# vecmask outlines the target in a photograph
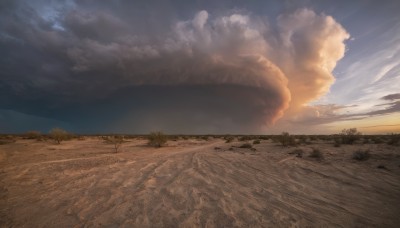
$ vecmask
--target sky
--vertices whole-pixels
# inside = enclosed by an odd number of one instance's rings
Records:
[[[400,132],[400,13],[400,2],[396,0],[313,1],[309,0],[266,1],[260,0],[247,1],[231,0],[210,1],[170,0],[148,0],[144,1],[112,0],[106,1],[84,0],[0,0],[0,133],[18,133],[34,130],[46,132],[55,127],[82,134],[109,133],[141,134],[159,130],[171,134],[276,134],[285,131],[295,134],[330,134],[354,127],[366,134],[381,134]]]

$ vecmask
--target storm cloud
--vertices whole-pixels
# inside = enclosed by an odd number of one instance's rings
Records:
[[[334,80],[332,72],[338,60],[343,57],[345,50],[344,41],[349,38],[348,33],[332,17],[306,9],[299,9],[285,13],[270,21],[245,11],[229,11],[212,14],[205,10],[196,11],[190,18],[184,19],[173,17],[168,13],[155,17],[149,22],[137,15],[125,13],[127,6],[116,4],[112,1],[94,6],[90,1],[70,1],[57,5],[32,4],[21,1],[6,1],[1,8],[0,21],[0,64],[2,70],[0,80],[0,109],[9,110],[68,123],[76,126],[75,131],[92,132],[109,131],[139,133],[154,130],[162,130],[175,133],[255,133],[282,117],[289,107],[299,107],[325,94]]]

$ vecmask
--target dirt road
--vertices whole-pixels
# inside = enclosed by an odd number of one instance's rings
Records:
[[[307,153],[314,147],[319,147],[326,157],[322,162],[305,156],[301,158],[288,154],[294,148],[283,148],[268,141],[255,145],[256,151],[233,147],[240,142],[228,144],[220,140],[201,141],[195,140],[170,142],[167,147],[156,149],[147,147],[144,140],[132,140],[124,144],[120,153],[113,153],[112,147],[97,139],[89,139],[82,141],[70,141],[57,145],[50,142],[37,142],[30,140],[19,140],[15,143],[0,146],[0,224],[4,227],[159,227],[342,227],[396,227],[400,222],[400,153],[397,148],[384,145],[372,145],[372,159],[360,163],[350,159],[355,146],[335,148],[331,145],[319,144],[301,148]],[[386,169],[375,168],[380,164],[384,164]]]

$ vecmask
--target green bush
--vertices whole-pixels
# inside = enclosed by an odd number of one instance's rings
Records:
[[[164,133],[160,132],[153,132],[149,134],[148,139],[148,145],[155,147],[161,147],[165,145],[168,139],[168,138]]]
[[[261,143],[260,140],[255,140],[254,139],[253,144],[260,144]]]

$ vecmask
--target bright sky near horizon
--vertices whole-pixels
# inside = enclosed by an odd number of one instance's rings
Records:
[[[103,1],[87,0],[3,0],[0,4],[0,133],[15,133],[33,130],[45,132],[54,127],[61,127],[77,133],[146,133],[157,130],[173,134],[271,134],[286,131],[298,134],[323,134],[338,133],[341,129],[356,127],[363,133],[382,134],[400,131],[400,0],[317,1],[308,0],[292,1],[245,1],[231,0],[209,1],[159,0],[136,1],[118,0]]]

